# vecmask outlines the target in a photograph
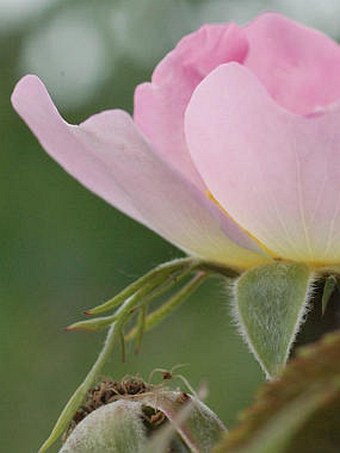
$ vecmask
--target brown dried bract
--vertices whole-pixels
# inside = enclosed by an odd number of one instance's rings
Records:
[[[119,381],[113,380],[109,378],[105,378],[95,386],[89,389],[85,402],[76,412],[64,436],[64,442],[78,423],[79,424],[89,414],[102,406],[119,400],[125,397],[133,396],[145,393],[151,390],[153,386],[144,382],[141,378],[128,376]],[[162,412],[146,406],[142,409],[142,419],[148,430],[152,431],[166,420],[165,416]]]
[[[173,375],[171,371],[166,371],[168,370],[162,372],[162,376],[163,380],[171,380],[173,377]]]
[[[151,406],[143,405],[142,408],[142,419],[144,424],[146,428],[147,434],[151,435],[150,434],[167,420],[166,416],[163,412],[152,407]]]
[[[190,400],[191,400],[190,396],[186,393],[185,392],[181,392],[179,396],[178,396],[176,401],[177,403],[182,404],[186,403]]]

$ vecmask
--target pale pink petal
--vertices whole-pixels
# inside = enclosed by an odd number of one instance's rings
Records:
[[[243,66],[233,63],[221,66],[210,74],[199,86],[193,96],[186,115],[186,135],[193,159],[213,195],[236,222],[260,241],[278,257],[317,264],[340,262],[340,104],[327,111],[306,117],[296,115],[285,110],[275,103],[263,86],[250,71]]]
[[[140,222],[146,225],[182,249],[194,255],[235,267],[247,267],[266,259],[257,254],[242,248],[226,236],[222,229],[226,220],[217,208],[192,185],[160,158],[140,134],[127,113],[119,110],[106,111],[92,117],[79,126],[71,126],[61,118],[41,81],[36,76],[27,76],[18,83],[12,98],[13,105],[38,138],[41,144],[62,167],[84,185],[108,202]],[[228,219],[229,227],[230,236],[241,237],[239,229]]]
[[[182,39],[174,50],[167,55],[160,63],[155,70],[152,77],[152,83],[144,83],[136,88],[135,99],[134,118],[138,126],[164,158],[198,186],[202,187],[202,181],[193,165],[185,143],[184,130],[184,115],[185,109],[195,88],[208,73],[219,65],[232,60],[243,61],[247,50],[247,44],[243,31],[233,24],[228,25],[207,25]]]
[[[244,30],[249,40],[249,51],[244,63],[261,81],[275,100],[284,107],[295,113],[306,114],[317,110],[322,106],[335,102],[340,98],[340,46],[334,41],[320,32],[297,23],[277,14],[269,13],[263,15],[256,19]]]

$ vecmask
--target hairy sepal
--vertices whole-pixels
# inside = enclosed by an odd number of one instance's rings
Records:
[[[235,282],[233,288],[233,312],[240,331],[245,341],[265,372],[267,378],[273,378],[278,376],[284,367],[297,334],[306,316],[313,286],[313,275],[310,269],[305,264],[285,263],[276,263],[255,268],[243,274]]]

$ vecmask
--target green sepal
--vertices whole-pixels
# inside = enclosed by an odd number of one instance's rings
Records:
[[[138,318],[136,328],[136,335],[135,348],[135,352],[137,355],[140,351],[143,338],[145,332],[146,324],[147,308],[144,303],[139,310]]]
[[[311,292],[312,278],[310,269],[305,264],[275,263],[252,269],[244,274],[235,282],[234,293],[234,313],[243,337],[268,377],[275,377],[280,374],[286,363],[294,340],[306,313],[309,297]]]
[[[187,283],[177,292],[168,299],[159,307],[146,316],[145,320],[145,324],[144,328],[146,332],[152,329],[158,325],[162,320],[166,318],[181,305],[184,301],[188,299],[207,278],[207,275],[202,272],[199,272]],[[137,337],[138,335],[138,325],[133,327],[129,331],[126,336],[126,340],[129,341]]]
[[[154,290],[164,284],[167,283],[171,284],[176,282],[178,278],[184,276],[189,273],[198,265],[199,261],[192,258],[182,258],[162,264],[153,269],[132,283],[111,299],[102,304],[99,305],[86,311],[85,314],[90,315],[96,315],[114,309],[123,303],[127,299],[138,292],[140,293],[141,298],[149,294]]]
[[[325,312],[330,298],[334,290],[337,285],[337,280],[335,276],[333,275],[329,275],[325,280],[322,296],[322,314],[323,316]]]
[[[78,330],[94,332],[99,331],[108,327],[115,321],[117,320],[116,315],[112,315],[112,316],[103,317],[99,317],[74,323],[65,328],[66,331],[80,331]]]

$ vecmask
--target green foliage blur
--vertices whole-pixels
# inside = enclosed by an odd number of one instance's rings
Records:
[[[78,123],[97,111],[117,107],[131,111],[134,88],[138,83],[149,79],[154,65],[182,36],[208,21],[246,21],[266,8],[282,10],[294,17],[303,14],[289,1],[256,1],[100,0],[0,0],[0,150],[0,213],[0,452],[33,453],[47,436],[62,408],[93,362],[101,346],[104,336],[90,333],[65,333],[62,328],[81,318],[82,312],[112,296],[127,284],[159,263],[181,256],[180,252],[148,230],[126,217],[82,187],[49,158],[23,123],[10,108],[9,97],[16,81],[27,72],[37,73],[44,81],[66,119]],[[209,395],[207,402],[230,427],[235,423],[238,411],[251,402],[254,391],[263,378],[259,368],[242,343],[231,320],[224,282],[216,281],[206,285],[158,329],[146,335],[140,355],[136,357],[131,350],[124,364],[117,352],[106,372],[115,378],[138,373],[146,379],[154,368],[171,368],[178,364],[188,364],[180,371],[195,388],[203,381],[208,381]],[[307,22],[319,21],[322,28],[328,22],[335,30],[334,17],[336,2],[322,2],[323,14],[317,12],[317,2],[308,2]]]

